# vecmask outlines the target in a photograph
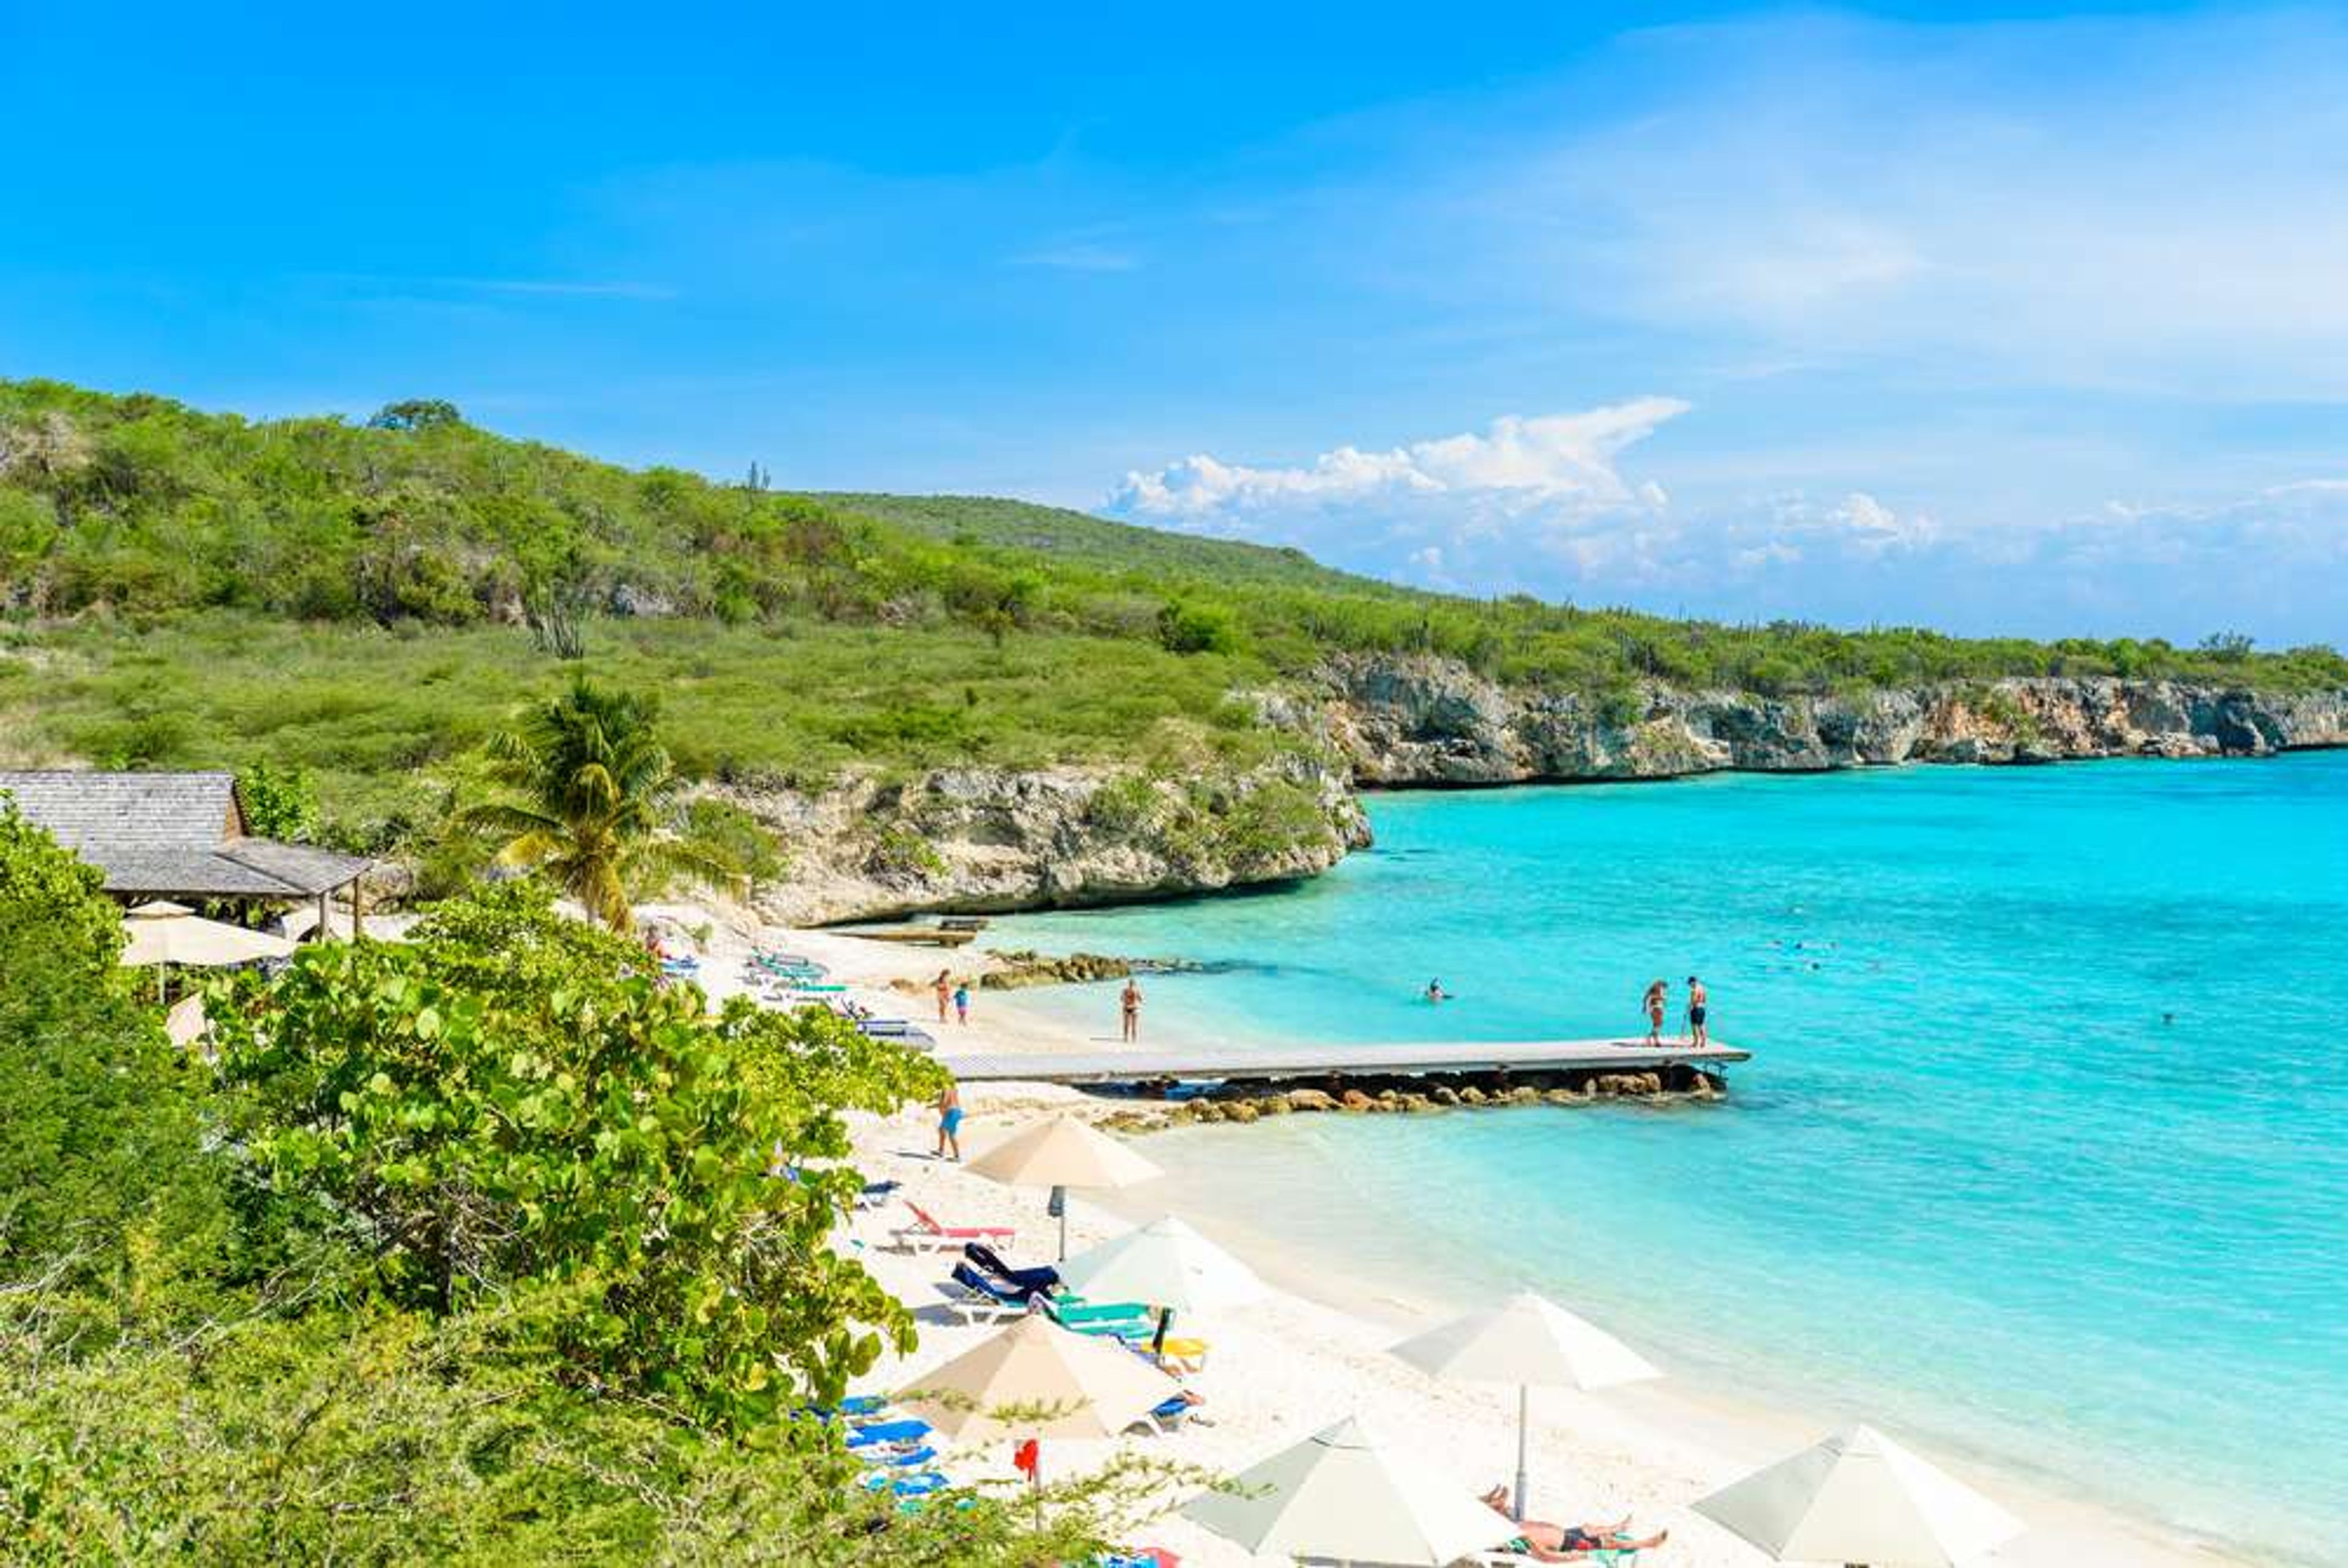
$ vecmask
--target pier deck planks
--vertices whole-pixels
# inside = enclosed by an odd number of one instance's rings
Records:
[[[1460,1042],[1383,1044],[1294,1044],[1259,1047],[1172,1050],[1122,1049],[1079,1052],[939,1052],[936,1060],[963,1081],[1039,1081],[1066,1084],[1127,1084],[1411,1075],[1457,1072],[1599,1071],[1638,1071],[1681,1064],[1717,1069],[1749,1060],[1751,1052],[1718,1043],[1701,1050],[1669,1045],[1657,1049],[1633,1039],[1514,1042]]]

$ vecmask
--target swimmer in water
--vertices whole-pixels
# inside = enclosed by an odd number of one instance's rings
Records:
[[[1439,979],[1430,979],[1425,991],[1425,999],[1431,1003],[1439,1003],[1447,999],[1448,995],[1440,985]]]

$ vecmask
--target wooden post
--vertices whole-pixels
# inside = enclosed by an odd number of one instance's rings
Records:
[[[317,933],[320,940],[324,940],[332,936],[328,922],[330,892],[322,890],[318,896],[317,917]]]
[[[355,877],[348,886],[351,907],[352,937],[355,942],[364,938],[362,879]]]

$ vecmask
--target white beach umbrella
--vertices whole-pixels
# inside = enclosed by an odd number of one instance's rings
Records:
[[[131,908],[125,918],[128,938],[120,961],[127,966],[159,966],[159,995],[167,966],[218,967],[288,957],[295,945],[285,938],[200,917],[183,907],[168,901],[154,901]]]
[[[1468,1314],[1390,1348],[1390,1353],[1439,1378],[1516,1384],[1519,1393],[1519,1435],[1514,1513],[1521,1521],[1528,1504],[1529,1389],[1533,1386],[1567,1388],[1590,1391],[1662,1377],[1661,1371],[1633,1349],[1602,1329],[1535,1293],[1524,1291],[1494,1308]]]
[[[1856,1425],[1748,1476],[1694,1504],[1695,1510],[1778,1561],[1835,1563],[1875,1568],[1952,1568],[1982,1556],[2022,1532],[2024,1525],[2003,1508],[1866,1425]]]
[[[1034,1314],[1004,1329],[893,1395],[893,1401],[957,1440],[989,1440],[1011,1434],[1077,1439],[1109,1438],[1180,1390],[1173,1378],[1113,1341],[1082,1336],[1061,1327],[1044,1316]]]
[[[158,900],[131,908],[125,919],[129,938],[120,961],[132,967],[157,964],[215,967],[290,956],[294,945],[285,938],[203,918],[177,904]]]
[[[1496,1545],[1509,1534],[1509,1523],[1416,1454],[1398,1451],[1368,1437],[1355,1419],[1349,1418],[1231,1478],[1229,1488],[1202,1494],[1183,1507],[1183,1516],[1252,1552],[1356,1563],[1442,1565]]]
[[[1173,1310],[1198,1311],[1248,1305],[1269,1294],[1263,1283],[1247,1265],[1177,1218],[1168,1215],[1099,1245],[1057,1266],[1063,1285],[1095,1299],[1140,1302]]]
[[[1054,1188],[1052,1206],[1060,1220],[1060,1257],[1066,1257],[1066,1187],[1119,1188],[1159,1178],[1163,1171],[1130,1149],[1076,1117],[1061,1114],[1027,1126],[973,1159],[967,1167],[974,1173],[1006,1184]]]

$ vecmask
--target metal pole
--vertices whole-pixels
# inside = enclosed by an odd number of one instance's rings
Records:
[[[1066,1191],[1064,1186],[1055,1186],[1054,1191],[1054,1204],[1058,1210],[1058,1261],[1066,1262],[1067,1250],[1067,1208]]]
[[[1525,1518],[1529,1502],[1528,1461],[1529,1411],[1529,1386],[1520,1383],[1519,1403],[1519,1422],[1513,1520],[1521,1524]]]

